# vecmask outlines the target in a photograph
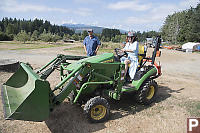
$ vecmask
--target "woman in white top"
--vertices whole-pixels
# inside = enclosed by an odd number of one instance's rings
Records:
[[[128,68],[128,64],[130,64],[129,73],[129,75],[132,81],[134,77],[137,69],[138,63],[138,42],[136,40],[136,36],[134,32],[128,32],[127,38],[127,42],[124,48],[122,49],[121,50],[125,52],[127,52],[128,56],[127,57],[123,57],[119,60],[121,60],[121,62],[125,63],[125,76],[126,76]]]

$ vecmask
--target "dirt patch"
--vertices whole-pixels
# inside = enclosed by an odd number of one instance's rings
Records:
[[[199,113],[200,105],[199,99],[200,89],[200,73],[199,68],[200,64],[199,60],[200,58],[200,54],[196,54],[194,53],[190,54],[177,51],[162,49],[162,56],[156,60],[162,63],[162,76],[155,80],[158,82],[159,88],[158,97],[155,103],[148,106],[137,105],[131,95],[124,96],[121,101],[114,101],[110,100],[111,112],[110,120],[108,122],[95,124],[88,123],[83,114],[82,107],[75,105],[71,105],[66,101],[64,102],[54,110],[46,121],[42,122],[32,122],[13,120],[15,121],[4,120],[3,115],[3,108],[0,100],[0,132],[4,133],[17,132],[23,133],[30,132],[40,132],[47,133],[51,132],[56,133],[64,132],[69,133],[78,133],[97,132],[101,133],[108,132],[113,132],[118,133],[125,132],[129,133],[136,132],[153,132],[151,133],[160,132],[166,133],[173,132],[186,132],[186,121],[188,117],[200,117],[200,111]],[[29,61],[34,68],[40,67],[55,57],[57,53],[70,54],[76,54],[74,53],[67,53],[64,49],[71,47],[60,47],[58,48],[51,48],[34,50],[12,51],[0,51],[0,54],[5,58],[11,58],[23,61]],[[51,87],[54,87],[59,81],[59,76],[57,71],[47,80],[51,83]],[[0,84],[4,83],[13,73],[0,72]],[[148,54],[150,55],[153,49],[149,49]]]

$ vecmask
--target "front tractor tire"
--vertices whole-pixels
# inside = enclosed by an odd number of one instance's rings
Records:
[[[86,116],[86,117],[90,122],[95,123],[103,122],[107,120],[108,120],[110,111],[110,107],[106,99],[99,96],[92,98],[88,101],[87,102],[84,107],[84,113]]]
[[[155,101],[158,89],[158,85],[157,84],[154,80],[150,79],[149,79],[145,81],[138,91],[136,95],[136,98],[137,102],[145,105],[148,105]]]

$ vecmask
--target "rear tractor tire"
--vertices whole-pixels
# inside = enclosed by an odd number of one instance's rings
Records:
[[[142,103],[140,104],[148,105],[155,101],[158,89],[158,85],[157,84],[154,80],[150,79],[149,79],[145,81],[138,91],[136,95],[136,98],[137,102]]]
[[[103,122],[107,120],[108,120],[110,112],[110,107],[106,99],[99,96],[92,98],[88,101],[87,102],[84,107],[84,114],[85,114],[87,119],[91,122],[94,123]]]

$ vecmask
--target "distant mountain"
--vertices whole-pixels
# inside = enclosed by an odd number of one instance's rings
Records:
[[[92,26],[83,24],[64,24],[61,26],[65,26],[71,29],[75,30],[75,33],[80,33],[85,30],[89,29],[93,29],[94,33],[98,33],[98,34],[102,33],[102,31],[105,27]],[[126,32],[127,34],[127,31],[119,29],[122,34],[124,34]]]

